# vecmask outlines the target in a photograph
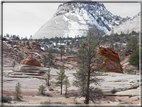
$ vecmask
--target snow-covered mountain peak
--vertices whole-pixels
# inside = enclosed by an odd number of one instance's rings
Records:
[[[45,24],[39,30],[34,36],[34,38],[51,38],[56,36],[59,37],[71,37],[82,36],[86,36],[89,29],[90,28],[92,28],[94,31],[95,36],[101,36],[108,32],[113,28],[118,25],[127,20],[126,18],[123,18],[119,16],[114,15],[109,11],[106,8],[103,3],[91,2],[68,2],[59,5],[57,10],[52,19],[50,20]],[[51,31],[55,33],[54,34],[52,33],[51,35]]]

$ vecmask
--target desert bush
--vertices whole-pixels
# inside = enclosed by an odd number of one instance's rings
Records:
[[[51,102],[45,101],[46,102],[42,102],[39,104],[51,104]]]
[[[81,104],[83,103],[76,102],[73,104]]]
[[[55,91],[51,88],[49,88],[49,91]]]
[[[41,75],[46,73],[45,72],[44,70],[43,70],[41,70],[37,73]]]
[[[14,95],[14,100],[20,101],[22,99],[20,98],[24,98],[21,96],[21,84],[18,82],[15,87],[15,92],[13,93]]]
[[[4,102],[8,102],[7,103],[13,100],[12,99],[12,98],[8,96],[3,96],[2,99],[3,104]]]
[[[67,103],[61,102],[56,102],[53,104],[65,104]]]
[[[114,94],[118,91],[114,88],[114,89],[111,90],[111,93]]]
[[[69,95],[65,95],[65,98],[69,98]]]
[[[39,85],[38,91],[39,89],[39,94],[45,95],[46,88],[45,90],[46,86],[45,88],[42,84],[40,87]]]

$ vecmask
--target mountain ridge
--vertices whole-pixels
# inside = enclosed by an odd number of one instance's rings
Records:
[[[73,37],[73,38],[77,36],[87,36],[87,33],[90,28],[92,28],[94,32],[95,36],[101,36],[105,34],[111,30],[113,28],[118,25],[127,20],[127,18],[123,18],[119,16],[115,15],[114,15],[109,11],[106,8],[103,3],[91,2],[79,3],[75,2],[72,2],[68,3],[64,3],[59,5],[57,10],[56,12],[51,19],[44,24],[35,34],[33,37],[34,38],[45,38],[60,37]]]

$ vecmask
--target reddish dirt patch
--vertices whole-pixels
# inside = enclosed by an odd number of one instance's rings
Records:
[[[24,96],[29,96],[34,95],[38,93],[37,91],[22,91],[21,95]],[[13,96],[14,91],[9,91],[3,90],[3,96]]]

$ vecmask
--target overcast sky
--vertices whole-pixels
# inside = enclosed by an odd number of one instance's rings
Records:
[[[34,35],[39,29],[39,28],[49,20],[51,19],[54,13],[55,13],[57,9],[59,4],[62,4],[60,3],[3,3],[3,34],[7,34],[5,33],[18,35],[21,37],[29,37],[30,35]],[[120,15],[121,17],[125,17],[127,16],[132,17],[140,12],[140,4],[138,3],[104,3],[107,9],[115,15]]]

